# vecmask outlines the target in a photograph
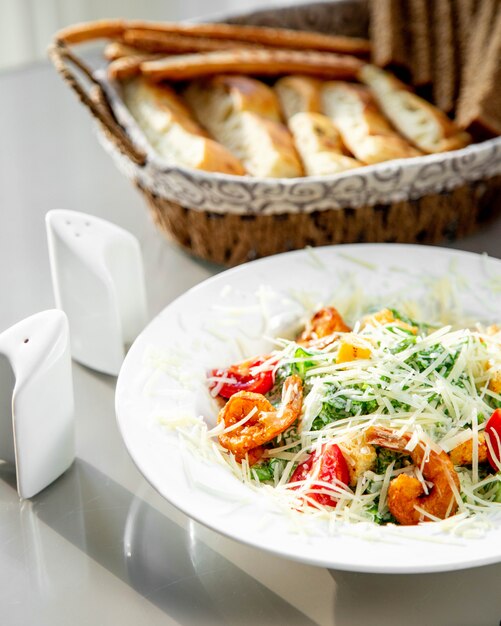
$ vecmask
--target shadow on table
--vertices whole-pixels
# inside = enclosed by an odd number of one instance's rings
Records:
[[[334,571],[330,572],[337,585],[335,612],[335,626],[358,626],[368,624],[375,626],[403,625],[408,626],[498,626],[501,622],[501,596],[500,591],[501,563],[477,568],[437,574],[395,575],[379,575]]]
[[[273,592],[195,538],[195,524],[191,523],[186,530],[177,525],[143,500],[137,497],[84,461],[78,459],[70,470],[48,488],[31,499],[32,513],[66,539],[181,624],[198,624],[211,625],[282,624],[308,626],[314,622]]]

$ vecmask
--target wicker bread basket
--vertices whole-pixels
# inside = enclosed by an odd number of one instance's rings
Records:
[[[308,246],[356,242],[420,242],[433,243],[464,236],[501,211],[501,137],[452,152],[384,163],[332,176],[295,179],[260,179],[209,173],[167,165],[156,157],[123,104],[113,84],[108,81],[103,70],[93,70],[61,42],[55,41],[50,52],[57,70],[97,120],[100,138],[121,169],[143,193],[158,227],[172,239],[194,255],[223,265],[234,265],[259,257]],[[259,12],[225,20],[229,22],[291,28],[366,37],[368,30],[368,10],[366,0],[343,0],[339,2],[312,4]]]

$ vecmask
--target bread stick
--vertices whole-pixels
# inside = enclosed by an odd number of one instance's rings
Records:
[[[56,33],[56,39],[62,41],[67,44],[74,44],[81,43],[86,41],[104,38],[111,39],[119,38],[123,33],[126,28],[126,21],[121,19],[107,19],[98,21],[79,23],[72,25],[61,30]]]
[[[104,56],[107,60],[112,61],[116,60],[123,57],[130,56],[136,56],[144,53],[145,52],[119,41],[114,41],[107,44],[104,49]]]
[[[142,73],[154,81],[167,80],[184,80],[223,73],[241,73],[255,75],[274,75],[294,73],[301,73],[332,78],[353,79],[363,64],[358,58],[334,54],[303,51],[260,49],[255,50],[240,50],[220,51],[187,55],[181,55],[142,63],[140,68]]]
[[[183,34],[192,36],[234,40],[273,47],[292,49],[313,50],[328,52],[333,52],[365,57],[369,55],[371,47],[370,42],[363,38],[329,35],[316,32],[278,28],[220,23],[157,22],[129,21],[128,28],[151,30],[159,32]]]
[[[183,53],[204,52],[248,47],[253,48],[259,47],[258,44],[253,44],[236,40],[231,40],[203,37],[199,37],[190,35],[157,31],[145,29],[126,29],[123,34],[122,39],[125,43],[145,51],[152,52]]]
[[[329,35],[307,31],[300,31],[288,29],[218,23],[160,22],[134,21],[128,21],[120,19],[110,19],[72,25],[59,31],[55,37],[70,45],[93,39],[106,38],[116,39],[122,36],[126,30],[131,29],[161,33],[183,35],[223,40],[233,40],[250,44],[259,44],[276,48],[315,50],[367,57],[370,52],[370,42],[363,38]]]
[[[163,54],[162,56],[151,54],[134,54],[132,55],[120,57],[112,61],[107,67],[108,77],[112,80],[124,80],[140,74],[142,64],[147,61],[151,61],[160,58],[165,58]]]

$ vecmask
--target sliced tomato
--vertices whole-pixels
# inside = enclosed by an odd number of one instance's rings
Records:
[[[290,482],[298,482],[306,480],[309,475],[311,471],[313,466],[313,462],[317,455],[316,454],[311,454],[303,463],[299,464],[293,473],[290,479]]]
[[[297,482],[306,480],[309,476],[314,475],[317,479],[323,483],[336,484],[342,483],[348,486],[349,480],[349,472],[347,463],[343,455],[341,450],[337,444],[325,444],[298,466],[292,475],[290,482]],[[337,505],[338,499],[335,495],[331,495],[327,493],[318,493],[312,491],[305,493],[308,497],[322,505],[334,507]],[[322,485],[313,483],[311,487],[312,490],[325,489]]]
[[[271,390],[274,384],[275,378],[275,363],[271,362],[268,368],[260,371],[256,371],[261,365],[271,358],[268,356],[263,356],[244,361],[233,365],[227,368],[215,369],[209,371],[208,376],[232,380],[222,384],[218,391],[218,395],[228,399],[237,392],[241,391],[245,391],[264,394]],[[213,389],[219,386],[219,382],[212,380],[209,384],[209,388]]]
[[[489,445],[487,447],[487,454],[489,462],[495,471],[500,471],[501,467],[501,409],[496,409],[487,422],[485,428],[485,433],[489,438]]]

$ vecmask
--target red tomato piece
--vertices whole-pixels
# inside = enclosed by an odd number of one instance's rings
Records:
[[[341,450],[337,444],[325,444],[321,448],[311,455],[301,464],[297,467],[292,476],[290,482],[303,481],[310,475],[315,475],[316,478],[324,483],[335,484],[342,483],[346,485],[349,483],[349,472],[347,463],[343,455]],[[337,496],[325,493],[307,492],[306,496],[322,505],[335,507],[338,501]],[[322,485],[313,483],[311,487],[315,490],[324,488]]]
[[[495,471],[500,471],[501,467],[501,448],[500,444],[501,440],[501,409],[496,409],[487,422],[485,428],[485,434],[488,435],[490,445],[487,446],[487,454],[489,462]],[[491,453],[491,448],[493,453]]]
[[[310,455],[303,463],[299,464],[293,473],[291,477],[290,482],[297,482],[306,480],[312,469],[314,459],[316,458],[316,453]]]
[[[241,391],[245,391],[263,394],[263,395],[272,389],[275,379],[275,362],[270,363],[269,367],[264,370],[255,372],[255,369],[262,365],[265,361],[269,360],[270,356],[263,356],[244,361],[233,365],[227,368],[215,369],[209,371],[209,377],[219,377],[232,380],[232,382],[224,382],[218,392],[221,397],[228,399],[237,392]],[[220,384],[216,381],[211,381],[208,388],[213,389]]]

